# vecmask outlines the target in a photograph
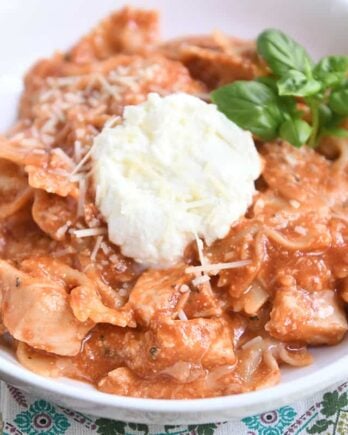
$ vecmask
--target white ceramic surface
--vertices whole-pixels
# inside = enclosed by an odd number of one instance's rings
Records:
[[[336,347],[318,348],[313,351],[315,362],[311,367],[283,370],[282,382],[273,388],[245,394],[211,399],[178,401],[139,399],[107,395],[96,391],[89,385],[65,379],[57,380],[47,379],[33,374],[20,366],[12,355],[0,347],[0,378],[38,396],[79,411],[105,417],[145,423],[198,423],[228,420],[268,410],[300,399],[348,376],[347,339]],[[176,0],[138,1],[128,2],[133,5],[158,8],[163,14],[163,35],[167,37],[184,34],[203,33],[218,28],[241,37],[254,37],[262,29],[270,26],[280,28],[294,36],[309,48],[315,57],[330,53],[348,53],[348,0],[342,0]],[[21,77],[26,68],[39,57],[67,47],[100,18],[112,9],[122,6],[125,2],[114,0],[67,0],[58,1],[36,0],[0,0],[0,130],[6,129],[14,117],[17,98],[21,88]]]

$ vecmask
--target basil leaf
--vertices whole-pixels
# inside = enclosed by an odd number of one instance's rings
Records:
[[[219,88],[211,93],[212,100],[217,106],[220,111],[242,128],[250,131],[259,137],[264,140],[270,140],[277,137],[277,131],[280,124],[283,120],[282,114],[277,104],[277,96],[269,87],[261,83],[254,81],[237,81],[233,83]]]
[[[348,88],[342,88],[344,89],[337,90],[331,93],[330,97],[329,98],[329,107],[335,112],[340,115],[344,116],[348,116]]]
[[[306,74],[311,68],[313,63],[308,54],[302,46],[279,30],[269,29],[260,34],[257,40],[257,52],[263,57],[274,74],[281,76],[285,74],[290,70],[296,70]]]
[[[321,84],[316,80],[309,78],[301,72],[293,70],[291,70],[283,76],[278,82],[277,84],[279,95],[284,96],[294,96],[305,97],[313,95],[317,93],[321,90]]]
[[[296,101],[293,97],[284,96],[282,97],[278,97],[278,106],[281,111],[285,117],[288,115],[298,115],[299,113],[296,106]],[[264,77],[259,77],[254,80],[265,85],[269,87],[273,91],[278,95],[277,80],[274,76],[262,76]]]
[[[330,87],[340,83],[344,78],[348,70],[348,56],[326,56],[320,60],[313,70],[314,77],[319,80],[323,83],[325,87]]]
[[[311,134],[312,128],[308,123],[300,119],[287,119],[280,127],[280,131],[279,133],[281,138],[287,141],[296,147],[300,147],[306,143]]]
[[[276,93],[278,92],[277,85],[277,78],[276,78],[273,76],[263,76],[261,77],[257,77],[255,80],[258,82],[263,84],[267,86],[271,89]]]

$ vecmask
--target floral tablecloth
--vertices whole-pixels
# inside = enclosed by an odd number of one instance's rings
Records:
[[[151,426],[110,420],[83,415],[77,412],[63,408],[38,398],[27,396],[14,387],[1,383],[0,390],[0,409],[2,417],[0,424],[4,435],[38,434],[43,435],[79,435],[90,434],[113,435],[231,435],[267,435],[330,434],[348,435],[348,382],[335,386],[305,401],[282,407],[276,410],[255,416],[250,416],[239,421],[225,422],[214,424],[179,426]]]

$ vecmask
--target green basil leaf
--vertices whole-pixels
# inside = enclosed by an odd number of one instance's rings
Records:
[[[278,82],[277,85],[280,96],[292,96],[305,97],[313,95],[317,93],[321,90],[321,83],[314,79],[309,78],[301,72],[293,70],[291,70],[283,76]]]
[[[325,87],[329,87],[334,86],[338,84],[343,80],[345,76],[348,71],[348,56],[327,56],[322,58],[319,62],[315,67],[313,71],[314,77],[319,80],[323,83]]]
[[[348,88],[342,88],[344,89],[337,90],[331,93],[330,97],[329,98],[329,105],[332,110],[338,114],[344,116],[348,116]]]
[[[282,97],[278,97],[278,105],[281,111],[285,117],[292,115],[292,116],[299,115],[299,111],[297,110],[296,101],[293,97],[284,96]],[[269,87],[273,91],[278,95],[277,80],[274,76],[262,76],[264,77],[259,77],[254,80],[265,85]]]
[[[233,83],[219,88],[211,93],[212,100],[217,106],[220,111],[242,128],[250,131],[259,137],[264,140],[270,140],[276,138],[279,125],[283,122],[283,116],[278,106],[277,95],[267,86],[261,83],[254,81],[237,81]]]
[[[280,127],[280,131],[279,133],[281,138],[287,141],[296,147],[300,147],[306,143],[311,134],[312,128],[308,123],[300,119],[287,119]]]
[[[307,74],[309,70],[311,70],[313,63],[305,49],[299,44],[281,31],[273,29],[268,29],[260,34],[257,40],[257,52],[263,57],[274,74],[281,76],[285,74],[290,70],[296,70]]]
[[[273,76],[263,76],[261,77],[257,77],[255,80],[258,82],[263,84],[267,86],[271,89],[276,93],[278,92],[277,85],[277,78],[276,78]]]

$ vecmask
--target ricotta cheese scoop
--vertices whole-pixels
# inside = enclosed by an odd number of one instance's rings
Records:
[[[151,93],[144,103],[134,106],[127,106],[124,111],[122,123],[118,125],[107,124],[95,139],[92,153],[97,204],[108,225],[108,234],[111,241],[120,246],[123,254],[146,266],[157,267],[168,267],[180,261],[186,246],[197,236],[205,240],[208,245],[217,239],[226,236],[231,226],[246,212],[255,191],[254,181],[261,173],[261,162],[250,133],[241,129],[218,110],[216,106],[184,93],[178,93],[163,97]]]

